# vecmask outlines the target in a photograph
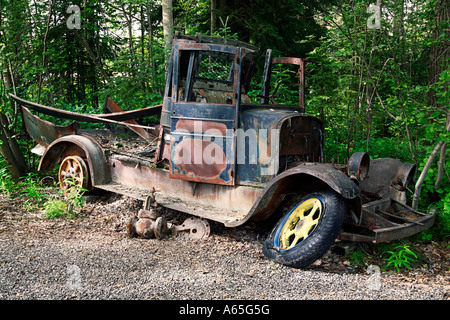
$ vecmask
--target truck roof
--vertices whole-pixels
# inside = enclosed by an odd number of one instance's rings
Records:
[[[223,45],[227,45],[235,47],[242,47],[255,52],[259,52],[259,47],[248,43],[233,39],[211,36],[204,35],[200,34],[192,35],[184,35],[176,33],[174,37],[174,41],[180,40],[188,40],[193,41],[197,43],[206,43]]]

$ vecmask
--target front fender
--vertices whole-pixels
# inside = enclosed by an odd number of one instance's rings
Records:
[[[321,181],[338,193],[347,199],[354,199],[360,195],[360,190],[353,180],[330,164],[312,163],[303,163],[285,171],[281,174],[271,181],[270,185],[274,185],[290,176],[296,176],[302,178],[298,175],[304,175],[315,178]],[[302,185],[308,193],[313,186],[309,185]],[[297,183],[302,184],[301,180]]]
[[[40,161],[38,169],[39,171],[48,170],[52,170],[56,164],[61,162],[65,157],[77,155],[86,159],[89,168],[90,176],[93,186],[101,184],[108,180],[109,180],[109,171],[107,167],[107,162],[103,150],[96,141],[89,137],[80,135],[67,135],[53,141],[46,149]]]
[[[238,221],[240,225],[250,219],[259,221],[266,219],[272,215],[287,195],[292,193],[305,194],[328,188],[332,189],[343,197],[354,208],[357,214],[361,210],[360,191],[359,187],[346,175],[342,172],[336,169],[333,165],[317,163],[304,163],[285,171],[271,180],[253,206],[245,220]]]

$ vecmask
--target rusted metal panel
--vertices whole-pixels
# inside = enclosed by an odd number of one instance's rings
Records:
[[[18,102],[22,106],[32,109],[36,112],[60,118],[72,120],[80,122],[97,123],[112,123],[122,125],[127,125],[123,121],[145,117],[160,114],[162,105],[157,105],[146,108],[136,110],[119,112],[115,113],[90,115],[91,114],[83,114],[59,109],[34,103],[20,98],[14,95],[10,94],[11,98]],[[130,126],[141,128],[148,128],[152,129],[153,127],[131,124],[127,124]]]
[[[223,223],[227,226],[239,222],[245,218],[258,197],[261,195],[263,189],[243,186],[230,186],[206,183],[198,183],[191,181],[176,179],[170,179],[168,170],[157,168],[152,168],[128,161],[124,161],[114,155],[109,160],[109,167],[112,168],[111,173],[111,184],[99,185],[99,188],[124,194],[144,201],[149,192],[144,190],[149,190],[156,189],[156,202],[162,206],[215,221]]]
[[[171,119],[172,124],[171,131],[170,154],[170,177],[172,178],[193,181],[229,185],[234,185],[234,159],[235,155],[234,146],[234,105],[207,104],[197,104],[195,109],[192,108],[192,103],[178,103],[173,105]]]
[[[234,185],[236,178],[235,162],[236,154],[236,121],[239,115],[239,107],[241,99],[249,100],[242,96],[241,75],[241,67],[246,55],[256,52],[248,47],[238,47],[224,43],[202,43],[196,36],[196,41],[185,39],[174,39],[171,63],[169,67],[172,71],[171,82],[167,81],[166,86],[167,99],[164,100],[164,123],[167,124],[170,117],[170,173],[172,178],[201,182],[228,185]],[[195,123],[200,123],[202,128],[200,131],[193,128]],[[214,64],[215,59],[220,60],[224,65]],[[248,71],[252,63],[248,62],[246,66]]]
[[[407,223],[400,225],[392,227],[376,229],[374,231],[376,234],[374,243],[388,242],[408,237],[418,233],[426,229],[431,227],[434,223],[435,219],[435,215],[429,215],[421,218],[412,223]]]
[[[238,47],[243,47],[256,52],[260,49],[257,46],[237,40],[228,38],[220,38],[212,36],[204,35],[200,34],[192,35],[186,35],[176,34],[174,41],[178,42],[189,41],[200,43],[209,44],[215,44],[231,46]]]
[[[36,116],[32,114],[26,107],[22,107],[22,114],[24,121],[25,127],[31,138],[36,141],[40,144],[44,146],[48,145],[55,140],[63,136],[69,135],[76,134],[80,127],[78,123],[73,123],[67,126],[59,126],[47,121],[43,120]]]
[[[369,154],[365,152],[355,152],[350,158],[348,162],[347,170],[347,174],[350,178],[358,180],[363,180],[367,178],[369,173],[370,161]]]
[[[152,135],[146,130],[143,128],[132,126],[127,126],[129,129],[133,131],[141,137],[146,140],[153,140],[155,137],[155,133],[154,131]],[[113,113],[122,113],[123,115],[123,110],[108,96],[107,95],[105,102],[105,109]],[[134,120],[122,120],[126,123],[134,125],[140,125]]]
[[[171,161],[171,178],[177,178],[191,181],[224,184],[232,183],[233,180],[230,166],[227,170],[227,159],[223,147],[213,142],[202,139],[188,138],[185,137],[177,144],[173,146]],[[208,163],[208,157],[211,157],[212,163]]]
[[[308,116],[295,116],[283,120],[280,130],[280,156],[290,156],[300,158],[298,161],[305,161],[309,157],[311,161],[320,162],[323,157],[324,129],[323,123],[318,119]]]
[[[246,218],[239,222],[241,224],[250,219],[259,221],[266,219],[271,216],[289,193],[305,194],[326,188],[330,188],[334,190],[350,201],[359,201],[360,190],[356,184],[352,181],[343,173],[335,169],[331,164],[311,163],[303,163],[280,174],[270,181],[263,190],[260,197],[255,202],[252,208],[249,212]],[[356,209],[361,207],[355,205]]]
[[[422,231],[430,227],[434,223],[435,217],[435,213],[427,214],[420,213],[403,203],[398,202],[389,198],[383,198],[369,202],[363,205],[359,216],[356,220],[346,216],[345,224],[372,231],[370,235],[366,234],[359,234],[346,231],[342,232],[340,236],[340,240],[363,241],[369,241],[374,243],[387,242],[396,240],[407,237]]]
[[[215,52],[219,52],[234,55],[240,51],[238,50],[255,51],[248,48],[241,48],[230,45],[223,44],[203,43],[198,43],[189,41],[179,40],[175,40],[173,45],[176,50],[188,50],[192,51],[194,50],[198,51]]]
[[[261,90],[261,96],[260,103],[263,104],[268,104],[269,102],[270,87],[271,75],[271,63],[272,59],[271,57],[272,53],[272,49],[268,49],[266,52],[264,69],[263,74],[263,78]]]
[[[201,133],[214,131],[223,134],[227,134],[227,126],[223,123],[212,121],[201,121],[189,119],[181,119],[176,122],[176,130],[185,130],[189,132],[197,133]],[[200,128],[202,130],[197,130]]]
[[[406,199],[405,189],[407,185],[411,183],[413,178],[416,167],[415,165],[404,163],[399,160],[390,158],[379,158],[371,161],[367,179],[361,182],[359,186],[364,193],[375,195],[381,198],[390,198],[405,203]]]
[[[254,106],[242,105],[239,128],[246,137],[240,138],[238,135],[238,143],[237,158],[245,160],[239,162],[237,169],[237,176],[240,184],[263,185],[268,183],[279,173],[279,169],[286,169],[291,162],[306,161],[319,161],[323,156],[323,123],[318,119],[300,112],[296,107],[282,107],[274,108],[267,106]]]
[[[97,185],[105,183],[109,181],[110,173],[104,152],[98,142],[87,136],[75,135],[68,135],[53,141],[47,148],[40,161],[38,168],[39,171],[44,170],[52,170],[56,164],[61,162],[66,156],[79,156],[87,160],[91,180],[94,187]]]

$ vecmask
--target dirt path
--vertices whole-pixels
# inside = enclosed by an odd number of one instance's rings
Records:
[[[422,249],[429,261],[405,274],[379,272],[376,263],[369,269],[352,265],[347,258],[331,250],[321,259],[307,269],[295,270],[269,261],[261,254],[265,231],[250,225],[231,230],[211,222],[211,235],[205,240],[192,241],[181,238],[168,238],[164,240],[129,238],[126,232],[126,223],[131,214],[136,214],[143,204],[130,199],[108,195],[86,204],[78,219],[46,219],[41,211],[26,211],[22,205],[23,199],[13,199],[1,198],[0,203],[0,299],[146,299],[165,300],[169,299],[263,300],[342,300],[393,300],[445,300],[449,299],[448,251],[432,243]],[[181,223],[185,217],[173,212],[167,212],[167,218],[172,222]]]

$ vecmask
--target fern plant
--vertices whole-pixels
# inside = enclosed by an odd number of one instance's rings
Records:
[[[404,268],[411,269],[411,264],[415,263],[418,257],[416,253],[411,249],[409,245],[402,244],[394,247],[394,249],[386,252],[391,255],[383,260],[387,261],[386,268],[393,267],[400,273],[400,269]]]

